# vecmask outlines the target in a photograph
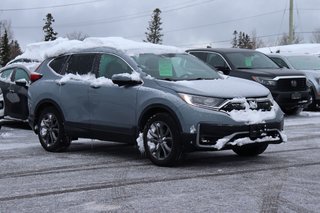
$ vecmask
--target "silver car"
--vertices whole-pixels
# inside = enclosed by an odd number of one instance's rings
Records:
[[[29,123],[39,138],[41,144],[45,150],[53,152],[66,150],[72,141],[81,138],[93,138],[103,140],[131,143],[137,143],[141,152],[145,152],[148,158],[155,164],[161,166],[168,166],[177,162],[183,152],[194,150],[218,150],[231,149],[239,155],[250,156],[258,155],[264,152],[269,144],[277,144],[283,142],[285,138],[281,132],[283,128],[283,113],[272,97],[269,90],[260,84],[247,80],[224,76],[213,70],[197,58],[184,52],[179,53],[173,52],[160,53],[157,48],[145,50],[129,55],[125,51],[113,48],[103,47],[69,52],[46,59],[40,66],[36,72],[31,75],[32,82],[28,90],[29,116]]]
[[[320,108],[320,59],[318,56],[312,55],[301,55],[285,53],[277,53],[275,54],[268,54],[268,56],[280,66],[285,68],[298,70],[304,73],[307,77],[309,86],[311,90],[312,103],[309,105],[308,109],[313,110],[319,110]]]

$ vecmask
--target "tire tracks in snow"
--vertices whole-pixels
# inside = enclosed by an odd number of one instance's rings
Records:
[[[295,168],[313,166],[319,166],[320,162],[311,162],[313,163],[291,164],[283,166],[279,166],[270,168],[256,169],[250,169],[237,171],[221,172],[208,173],[200,174],[194,173],[182,175],[179,175],[171,177],[160,177],[138,178],[127,179],[122,182],[117,181],[105,182],[88,183],[84,185],[80,185],[68,188],[66,187],[62,189],[43,191],[44,192],[28,193],[14,196],[0,197],[0,202],[34,198],[47,196],[62,195],[70,193],[74,193],[81,192],[99,190],[106,189],[110,189],[118,187],[125,187],[129,186],[146,184],[155,183],[162,183],[176,181],[180,181],[194,179],[211,177],[226,176],[243,174],[269,171],[286,170],[290,168]]]
[[[122,160],[109,162],[104,162],[92,164],[84,164],[72,165],[56,167],[46,168],[34,170],[30,170],[17,172],[7,173],[0,174],[0,179],[15,178],[42,175],[70,172],[85,171],[105,169],[122,168],[136,167],[147,166],[154,166],[154,165],[144,160],[136,159],[135,161],[131,161],[129,165],[127,161]],[[319,150],[320,148],[320,147],[313,147],[309,148],[306,148],[286,150],[278,150],[266,152],[266,154],[281,153],[297,152],[304,151]],[[202,161],[206,159],[213,158],[213,156],[211,157],[197,158],[197,160]]]

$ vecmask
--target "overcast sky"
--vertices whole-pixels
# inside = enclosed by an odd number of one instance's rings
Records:
[[[67,33],[80,32],[96,37],[119,36],[139,41],[145,39],[144,33],[151,18],[152,11],[156,8],[162,9],[163,43],[183,47],[203,47],[209,45],[216,47],[231,47],[232,34],[234,30],[241,31],[251,34],[255,30],[258,37],[262,38],[266,44],[275,45],[275,41],[284,33],[288,33],[289,0],[168,0],[57,0],[53,1],[45,0],[1,0],[0,7],[0,20],[11,20],[14,39],[18,40],[22,48],[25,48],[26,44],[43,40],[44,36],[42,29],[46,14],[51,13],[55,20],[53,27],[60,37],[65,37]],[[310,42],[311,32],[320,27],[320,0],[294,0],[294,21],[297,32],[304,32],[298,35],[304,38],[303,43]]]

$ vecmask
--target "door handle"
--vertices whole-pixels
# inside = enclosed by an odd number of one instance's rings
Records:
[[[66,84],[65,82],[61,82],[57,81],[56,84],[60,86],[62,86]]]
[[[100,88],[102,86],[98,85],[90,85],[91,88],[96,89]]]

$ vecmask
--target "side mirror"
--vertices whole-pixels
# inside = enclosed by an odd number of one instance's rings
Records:
[[[230,69],[228,67],[224,66],[218,66],[214,67],[219,71],[222,71],[224,73],[222,74],[229,75],[230,73]]]
[[[133,77],[128,74],[115,74],[117,75],[113,75],[112,78],[111,77],[113,83],[118,85],[119,86],[133,86],[137,85],[142,84],[142,80],[141,79],[137,79],[131,78]]]
[[[29,84],[26,79],[18,79],[20,80],[16,80],[15,83],[17,85],[23,87],[28,87]]]

